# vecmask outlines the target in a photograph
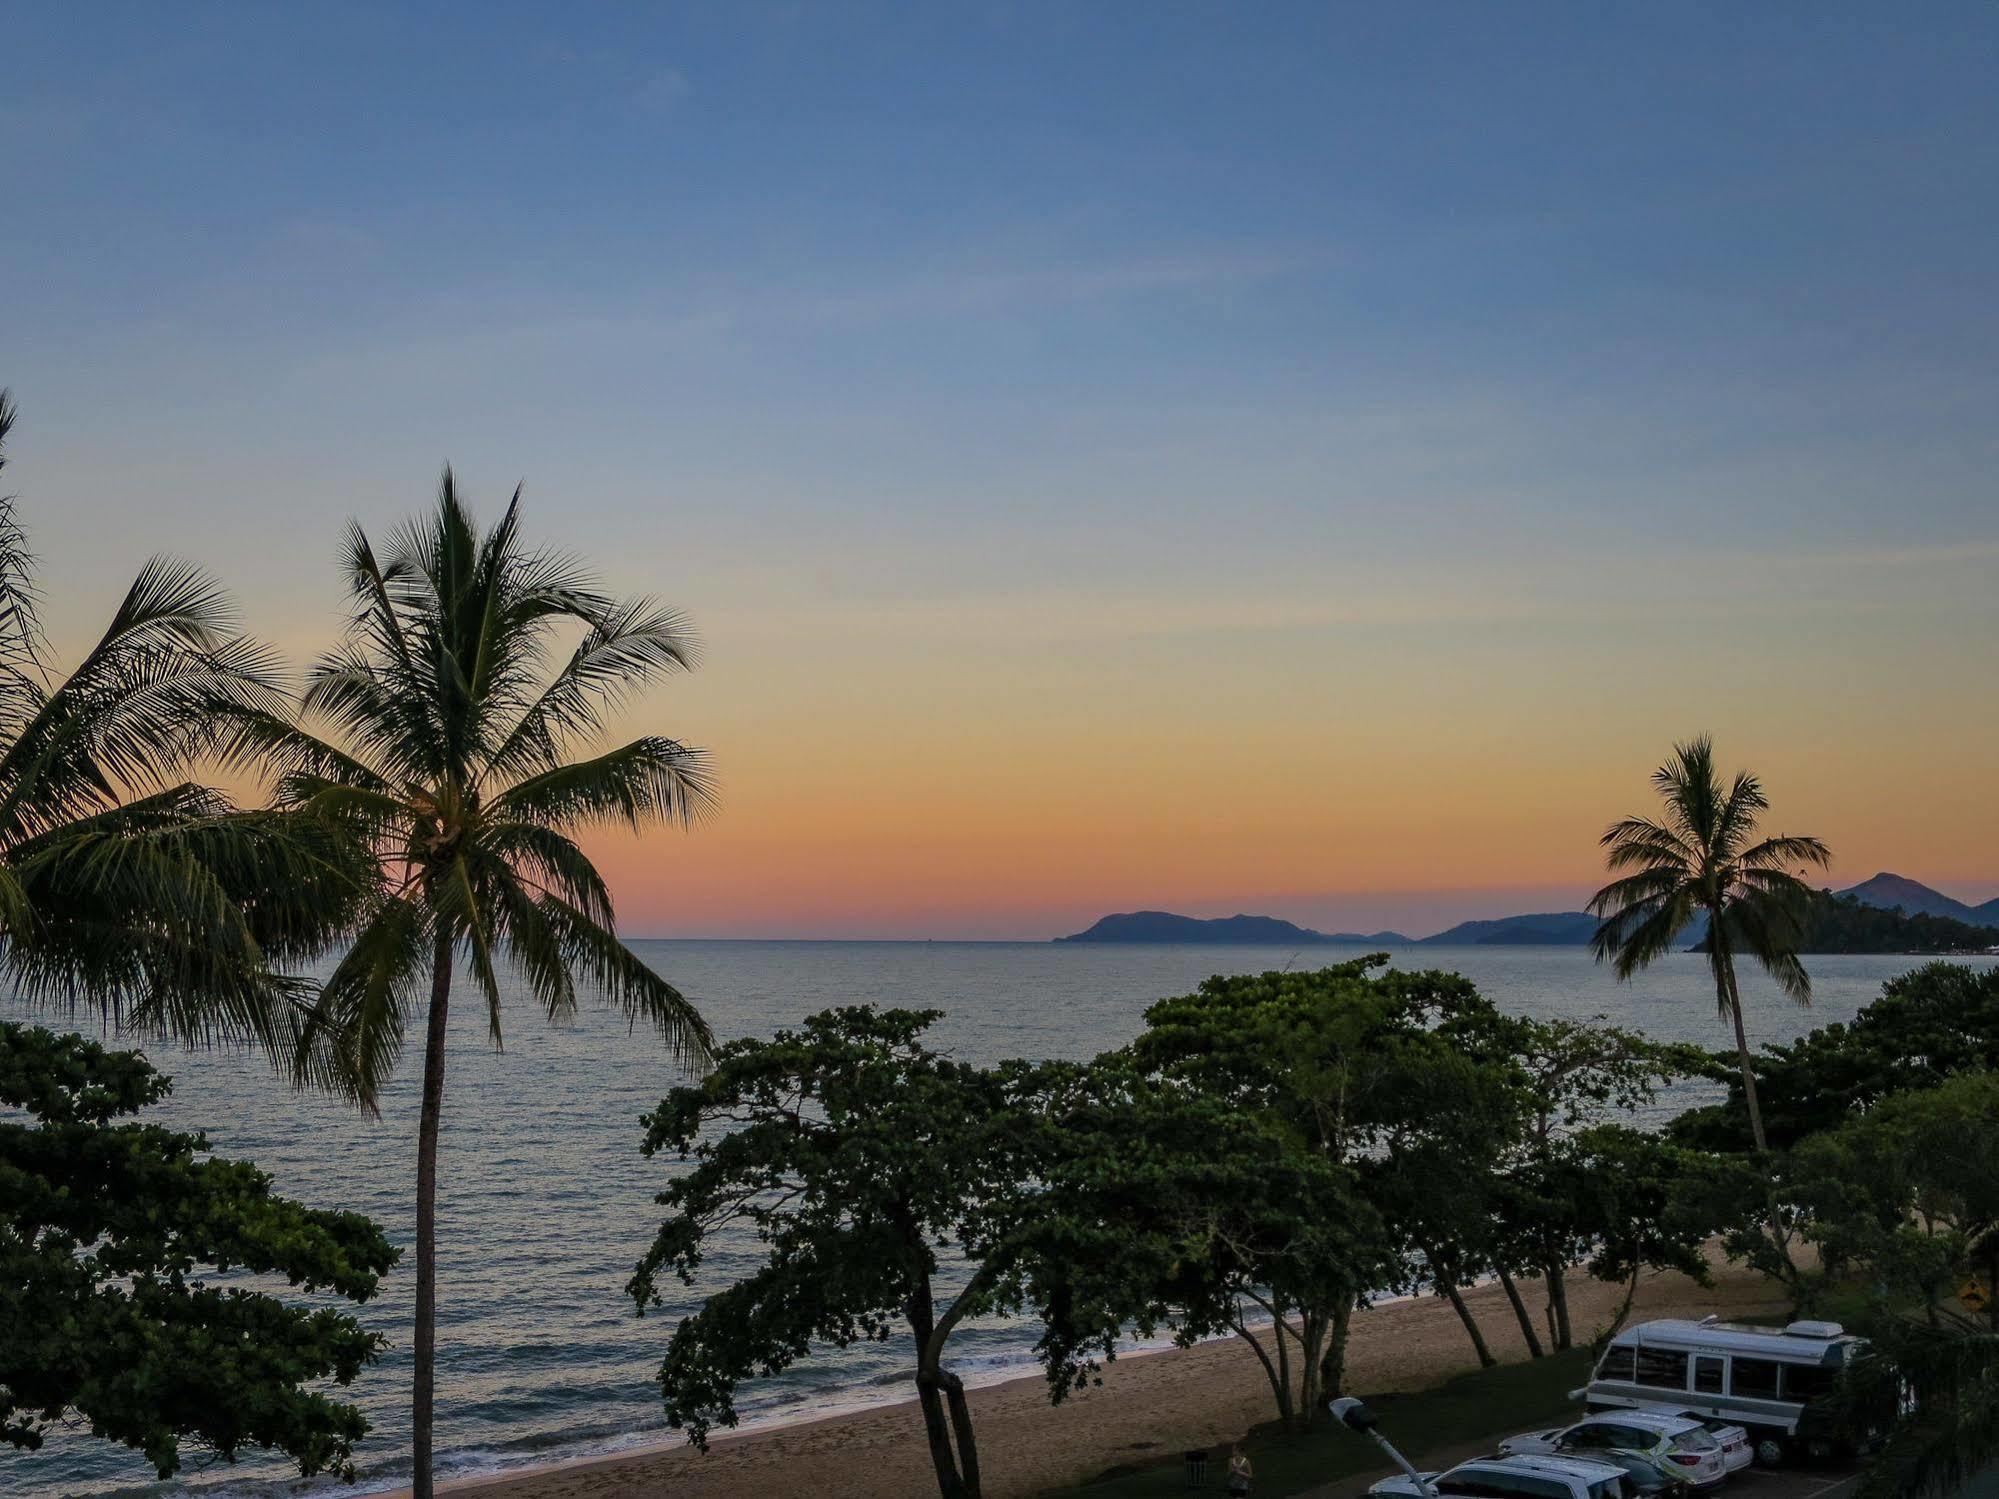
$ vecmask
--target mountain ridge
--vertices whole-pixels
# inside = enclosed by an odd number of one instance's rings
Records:
[[[1598,919],[1582,911],[1533,913],[1463,921],[1427,937],[1415,938],[1388,929],[1370,934],[1320,932],[1281,918],[1240,913],[1222,918],[1197,918],[1157,909],[1107,915],[1083,931],[1051,939],[1063,943],[1157,943],[1374,946],[1515,945],[1582,945],[1591,940]],[[1961,902],[1913,879],[1885,871],[1834,894],[1885,910],[1901,910],[1905,915],[1942,917],[1972,926],[1999,927],[1999,896],[1978,905]],[[1705,923],[1697,919],[1678,940],[1696,943],[1704,939]]]
[[[1925,915],[1943,917],[1972,925],[1999,926],[1999,896],[1975,906],[1959,901],[1915,880],[1887,871],[1882,871],[1856,885],[1835,893],[1844,896],[1851,896],[1865,904],[1883,909],[1899,909],[1909,916]]]

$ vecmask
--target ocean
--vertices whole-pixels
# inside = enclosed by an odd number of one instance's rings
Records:
[[[653,1201],[675,1164],[641,1159],[639,1119],[680,1079],[653,1038],[610,1013],[585,1009],[572,1023],[551,1027],[522,993],[507,1010],[504,1051],[489,1046],[482,1003],[461,979],[453,1010],[441,1152],[438,1448],[444,1477],[493,1472],[679,1439],[663,1423],[654,1377],[678,1306],[637,1319],[622,1288],[660,1217]],[[1150,1000],[1187,991],[1209,974],[1321,965],[1352,955],[1345,949],[1051,944],[639,941],[633,946],[700,1004],[721,1038],[762,1035],[830,1005],[864,1003],[943,1010],[932,1041],[965,1059],[1086,1057],[1131,1039]],[[287,1194],[316,1205],[365,1211],[405,1246],[413,1237],[414,1147],[422,1023],[375,1120],[324,1097],[297,1095],[250,1055],[146,1048],[176,1086],[154,1117],[206,1133],[217,1153],[256,1160]],[[1396,966],[1462,971],[1504,1009],[1537,1016],[1606,1017],[1664,1039],[1726,1045],[1702,958],[1678,953],[1626,985],[1577,948],[1484,947],[1399,949]],[[265,1459],[190,1467],[173,1484],[157,1484],[139,1456],[83,1435],[57,1434],[40,1453],[0,1452],[0,1499],[69,1494],[264,1496],[319,1489]],[[739,1395],[747,1423],[796,1419],[907,1397],[912,1354],[903,1341],[820,1355]],[[360,1493],[406,1484],[411,1269],[396,1270],[361,1317],[389,1337],[387,1353],[350,1391],[373,1425],[358,1454]],[[1810,959],[1817,997],[1809,1010],[1793,1006],[1753,970],[1744,987],[1753,1041],[1789,1041],[1814,1025],[1847,1019],[1917,958],[1857,956]],[[1029,1327],[993,1319],[954,1337],[952,1364],[975,1383],[1031,1372]],[[755,1242],[718,1245],[687,1305],[758,1263]],[[1702,1086],[1663,1096],[1645,1121],[1654,1123],[1709,1095]],[[8,1001],[0,1015],[58,1025]]]

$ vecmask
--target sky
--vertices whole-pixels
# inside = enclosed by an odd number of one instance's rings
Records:
[[[719,810],[695,830],[592,837],[631,935],[1045,938],[1115,910],[1264,911],[1325,928],[1431,930],[1467,916],[1574,907],[1598,883],[1602,826],[1648,805],[1648,770],[1695,732],[1766,779],[1776,828],[1826,837],[1842,884],[1890,868],[1974,900],[1999,893],[1999,254],[1999,12],[1988,5],[1348,5],[106,6],[3,3],[0,15],[0,377],[21,407],[6,477],[41,560],[54,642],[79,652],[147,554],[193,558],[229,584],[248,624],[302,666],[340,622],[339,540],[350,516],[381,530],[429,503],[446,460],[487,515],[521,482],[529,532],[692,614],[706,643],[701,669],[635,704],[617,726],[705,746],[722,782]]]

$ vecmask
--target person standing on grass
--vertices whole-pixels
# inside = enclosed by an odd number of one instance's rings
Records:
[[[1239,1444],[1233,1444],[1228,1465],[1227,1492],[1233,1496],[1246,1496],[1250,1493],[1253,1475],[1252,1463]]]

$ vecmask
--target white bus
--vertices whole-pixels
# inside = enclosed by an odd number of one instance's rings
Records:
[[[1865,1348],[1865,1341],[1830,1322],[1796,1321],[1781,1329],[1723,1322],[1711,1316],[1698,1322],[1675,1319],[1652,1321],[1622,1331],[1610,1342],[1588,1386],[1571,1393],[1591,1412],[1631,1409],[1687,1414],[1739,1424],[1750,1432],[1759,1462],[1779,1463],[1802,1448],[1819,1457],[1830,1444],[1809,1433],[1800,1438],[1800,1423],[1815,1400],[1833,1388],[1843,1367]]]

